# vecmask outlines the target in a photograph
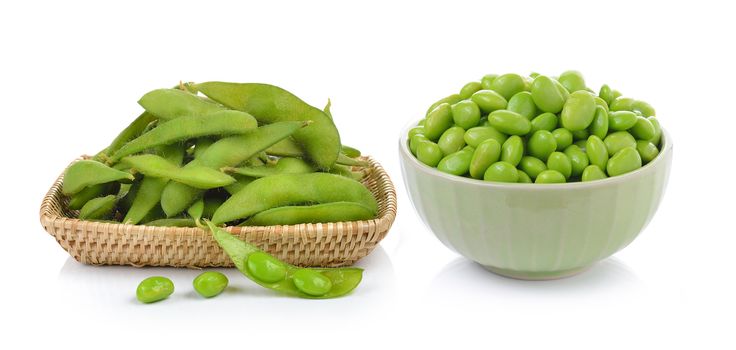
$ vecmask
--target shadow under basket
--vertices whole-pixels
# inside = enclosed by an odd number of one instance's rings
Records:
[[[85,264],[103,265],[160,266],[185,267],[232,267],[233,263],[215,241],[209,231],[198,228],[158,227],[77,220],[77,212],[68,208],[68,198],[61,193],[63,173],[44,197],[40,210],[40,220],[42,225],[73,258]],[[388,175],[379,163],[369,157],[361,157],[369,163],[368,174],[363,182],[378,201],[378,218],[362,221],[253,227],[226,227],[228,231],[286,262],[300,266],[336,267],[350,265],[369,254],[388,232],[395,218],[397,206],[395,189]]]

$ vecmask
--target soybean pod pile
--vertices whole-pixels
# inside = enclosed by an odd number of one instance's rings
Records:
[[[203,226],[203,219],[218,225],[275,225],[365,220],[377,217],[377,203],[370,191],[360,182],[370,170],[357,149],[342,144],[328,106],[323,111],[308,104],[286,90],[273,85],[250,83],[207,82],[180,84],[174,88],[152,90],[138,100],[144,111],[105,148],[90,159],[75,162],[65,172],[62,188],[63,194],[69,197],[69,209],[79,210],[79,219],[159,226]]]
[[[420,162],[449,174],[493,182],[520,183],[560,183],[598,180],[631,172],[640,168],[657,157],[661,148],[662,131],[653,107],[645,101],[624,96],[618,91],[605,84],[596,92],[586,85],[583,75],[577,71],[566,71],[556,77],[533,73],[527,76],[512,73],[500,75],[488,74],[480,80],[467,83],[458,93],[450,95],[432,104],[419,124],[409,131],[409,150]]]

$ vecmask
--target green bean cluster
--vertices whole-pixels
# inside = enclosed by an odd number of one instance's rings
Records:
[[[448,96],[431,105],[424,119],[409,131],[409,148],[419,161],[446,173],[497,182],[530,183],[558,183],[598,180],[631,172],[650,162],[659,154],[662,132],[653,107],[646,102],[624,96],[604,84],[597,94],[586,85],[582,74],[576,71],[565,71],[557,78],[534,73],[527,76],[512,73],[500,75],[491,74],[463,86],[459,93]]]
[[[274,225],[365,220],[377,216],[377,202],[361,181],[369,169],[357,149],[342,145],[328,106],[323,110],[313,107],[287,91],[273,85],[245,83],[206,82],[199,84],[181,84],[175,88],[154,90],[145,94],[138,102],[146,110],[115,138],[111,144],[92,158],[75,162],[65,172],[62,190],[69,198],[69,208],[79,211],[79,219],[100,220],[157,226],[196,226],[206,219],[217,225]]]

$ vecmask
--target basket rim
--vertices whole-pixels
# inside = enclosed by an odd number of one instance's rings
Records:
[[[225,229],[231,232],[246,234],[250,231],[264,231],[262,229],[293,228],[304,231],[325,231],[330,225],[344,224],[376,226],[382,226],[387,224],[387,231],[396,219],[397,203],[396,189],[388,174],[380,163],[370,156],[365,155],[357,158],[369,163],[368,167],[371,171],[371,175],[376,181],[385,182],[383,196],[372,194],[379,204],[385,204],[385,210],[374,219],[357,221],[317,223],[305,223],[293,225],[247,226],[226,226]],[[40,222],[45,228],[49,225],[60,222],[71,225],[80,224],[105,226],[109,228],[125,228],[125,230],[132,230],[139,227],[145,227],[145,232],[158,235],[175,236],[185,232],[193,232],[206,234],[206,230],[198,227],[175,227],[161,226],[163,227],[84,220],[62,215],[57,215],[51,207],[54,203],[57,196],[64,196],[60,193],[66,168],[57,178],[44,196],[40,208]],[[82,155],[71,162],[67,167],[80,160],[89,159],[90,155]],[[47,228],[48,235],[55,236]],[[290,229],[285,232],[292,232]]]

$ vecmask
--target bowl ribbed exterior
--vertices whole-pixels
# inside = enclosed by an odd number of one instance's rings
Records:
[[[63,175],[58,178],[43,200],[40,211],[41,224],[73,258],[85,264],[106,265],[195,267],[232,267],[232,262],[216,243],[208,231],[198,228],[157,227],[86,221],[77,219],[78,212],[68,209],[68,198],[61,193]],[[254,227],[227,227],[228,231],[291,264],[302,266],[336,267],[350,265],[369,254],[388,232],[395,218],[397,207],[395,189],[388,175],[378,162],[369,157],[361,157],[369,163],[368,174],[363,182],[377,200],[379,211],[376,219],[362,221]]]
[[[408,131],[401,136],[399,149],[404,180],[415,210],[437,238],[449,248],[499,274],[524,279],[550,279],[572,275],[609,256],[630,244],[652,219],[664,194],[672,158],[672,145],[668,133],[664,135],[662,151],[655,160],[634,172],[594,182],[559,184],[514,184],[492,183],[444,174],[419,162],[408,150],[406,135]]]

